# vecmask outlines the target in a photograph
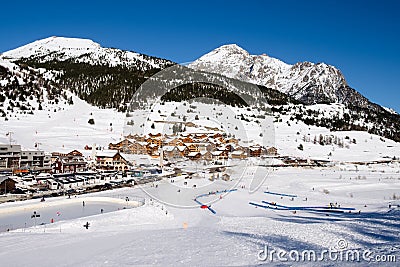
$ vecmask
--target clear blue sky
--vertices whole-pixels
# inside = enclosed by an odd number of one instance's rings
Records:
[[[191,61],[221,45],[229,43],[236,43],[253,54],[265,53],[291,64],[301,61],[324,62],[335,66],[342,70],[349,84],[374,102],[391,107],[400,112],[399,82],[400,72],[400,1],[393,0],[367,1],[358,0],[280,1],[186,1],[92,1],[70,1],[3,1],[1,5],[0,41],[0,51],[5,51],[39,39],[54,35],[59,36],[90,38],[104,46],[131,50],[172,60],[181,63]]]

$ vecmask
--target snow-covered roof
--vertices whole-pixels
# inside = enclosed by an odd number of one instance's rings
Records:
[[[175,138],[167,138],[163,140],[165,141],[163,142],[168,143],[175,140]]]
[[[188,157],[194,157],[198,155],[199,154],[201,153],[199,152],[190,152],[189,154],[188,152]]]
[[[167,152],[172,152],[175,148],[175,146],[165,146],[164,145],[163,150]]]
[[[182,152],[183,151],[188,148],[185,146],[177,146],[177,149]]]
[[[132,163],[136,162],[137,157],[138,156],[134,154],[120,153],[121,156],[127,161]]]
[[[96,156],[99,157],[114,157],[118,152],[118,150],[102,150],[104,151],[100,151],[96,153]]]

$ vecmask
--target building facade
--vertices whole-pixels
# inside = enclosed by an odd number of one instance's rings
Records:
[[[0,144],[0,169],[5,170],[10,170],[20,168],[21,152],[21,146],[19,145],[14,145]]]

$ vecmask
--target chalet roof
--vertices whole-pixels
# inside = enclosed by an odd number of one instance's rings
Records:
[[[111,158],[115,156],[118,152],[118,150],[102,150],[104,151],[100,151],[96,153],[96,157],[100,157]]]
[[[185,146],[177,146],[177,149],[182,152],[183,151],[188,148]]]
[[[135,162],[137,158],[137,155],[132,154],[120,153],[121,157],[125,160],[131,163]]]
[[[199,146],[205,146],[209,145],[209,143],[201,142],[195,142],[191,143],[184,143],[184,145],[188,146],[192,145]]]
[[[70,152],[66,155],[69,156],[83,156],[83,155],[80,151],[76,150],[74,150]]]
[[[240,155],[244,154],[244,151],[240,150],[235,150],[237,151],[234,151],[230,154],[235,155]]]
[[[13,180],[13,181],[17,182],[15,179],[7,176],[0,176],[0,183],[1,183],[6,180],[9,179]]]
[[[167,138],[163,140],[165,141],[163,142],[167,143],[171,142],[177,139],[178,138]]]
[[[198,145],[198,143],[185,143],[183,144],[187,147],[193,146],[197,147]]]
[[[194,157],[198,155],[199,154],[201,153],[199,152],[190,152],[188,155],[188,157]]]
[[[175,149],[177,148],[174,146],[163,146],[163,150],[167,152],[171,152]]]

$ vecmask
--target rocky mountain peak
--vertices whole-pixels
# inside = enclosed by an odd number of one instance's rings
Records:
[[[224,45],[206,54],[188,66],[194,69],[219,74],[229,77],[261,85],[278,90],[306,103],[318,103],[325,102],[346,104],[345,100],[353,97],[343,97],[344,92],[340,91],[348,86],[343,74],[336,67],[323,63],[301,62],[291,65],[277,59],[264,54],[260,55],[252,55],[243,49],[236,45]],[[348,89],[346,93],[351,92]]]

